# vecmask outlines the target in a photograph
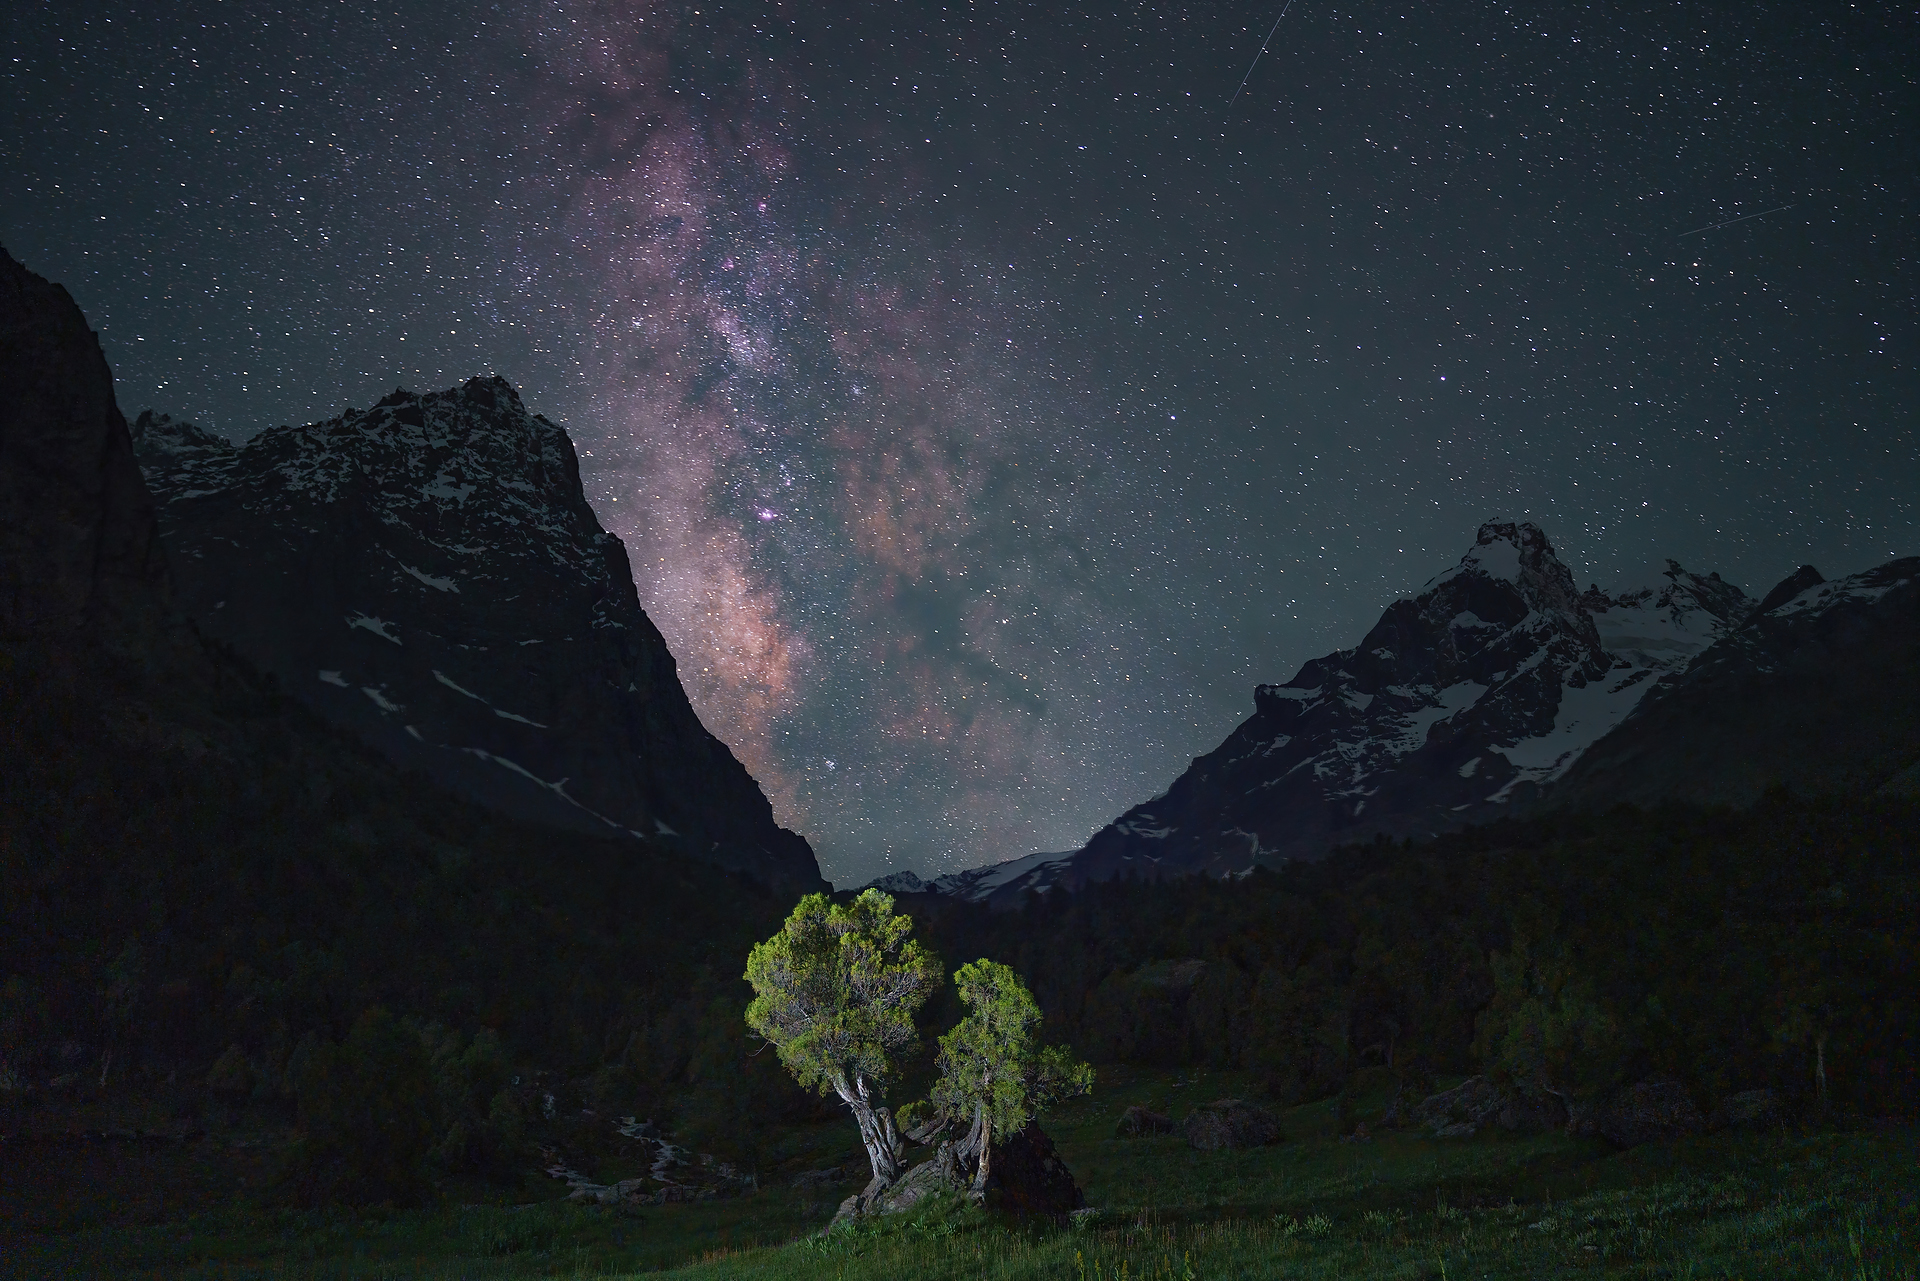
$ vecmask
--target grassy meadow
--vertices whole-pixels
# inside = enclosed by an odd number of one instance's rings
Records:
[[[974,1209],[944,1203],[871,1227],[817,1236],[849,1185],[804,1191],[785,1185],[730,1199],[639,1208],[570,1205],[560,1185],[532,1175],[522,1188],[463,1205],[456,1188],[434,1209],[305,1211],[259,1208],[244,1187],[160,1153],[138,1169],[94,1170],[95,1191],[132,1179],[153,1196],[106,1202],[76,1187],[55,1213],[33,1187],[40,1179],[89,1177],[80,1164],[61,1171],[4,1153],[0,1270],[14,1276],[192,1278],[608,1278],[665,1270],[690,1278],[1069,1278],[1073,1281],[1167,1278],[1813,1277],[1904,1281],[1920,1272],[1920,1130],[1906,1125],[1716,1135],[1615,1153],[1597,1141],[1497,1134],[1445,1141],[1385,1132],[1364,1143],[1342,1139],[1328,1103],[1283,1112],[1286,1140],[1269,1149],[1201,1154],[1174,1137],[1115,1139],[1114,1122],[1128,1103],[1149,1103],[1179,1118],[1191,1105],[1234,1093],[1257,1097],[1236,1074],[1190,1076],[1109,1068],[1093,1095],[1048,1117],[1048,1127],[1096,1211],[1071,1227],[998,1221]],[[791,1148],[837,1159],[852,1139],[850,1125],[789,1135]],[[1362,1118],[1385,1100],[1361,1098]]]

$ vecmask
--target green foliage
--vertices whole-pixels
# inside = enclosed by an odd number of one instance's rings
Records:
[[[297,1189],[308,1198],[367,1204],[386,1202],[410,1204],[431,1198],[423,1162],[435,1144],[439,1120],[432,1061],[418,1034],[377,1006],[361,1015],[343,1044],[322,1046],[308,1061],[298,1083],[300,1140],[294,1152],[292,1175]]]
[[[429,1049],[438,1118],[443,1129],[430,1154],[429,1167],[438,1171],[477,1174],[500,1180],[516,1179],[526,1143],[526,1119],[520,1101],[510,1087],[511,1065],[497,1032],[482,1027],[469,1038],[436,1024],[422,1030],[421,1039]]]
[[[1253,997],[1253,1016],[1256,1029],[1248,1060],[1258,1065],[1266,1090],[1283,1103],[1295,1103],[1335,1093],[1347,1076],[1352,1058],[1347,991],[1318,969],[1305,965],[1288,974],[1274,967],[1261,972]]]
[[[676,1141],[727,1160],[752,1174],[767,1165],[784,1128],[797,1120],[816,1118],[821,1107],[817,1097],[799,1088],[765,1044],[751,1037],[742,1017],[742,1003],[729,994],[714,994],[694,1030],[694,1041],[675,1106]]]
[[[893,913],[893,899],[871,888],[847,905],[836,905],[823,893],[802,898],[778,934],[751,949],[745,976],[757,995],[746,1010],[747,1025],[775,1046],[780,1060],[804,1086],[847,1097],[863,1080],[882,1087],[894,1070],[896,1055],[915,1040],[914,1015],[942,978],[937,960],[922,944],[909,938],[913,922]]]
[[[938,1062],[941,1073],[928,1100],[937,1111],[963,1124],[979,1117],[996,1136],[1014,1134],[1035,1114],[1064,1099],[1088,1093],[1094,1080],[1091,1066],[1073,1059],[1063,1048],[1039,1046],[1036,1035],[1042,1012],[1013,969],[985,958],[961,967],[955,974],[956,989],[970,1013],[940,1040]]]
[[[1572,1100],[1590,1099],[1622,1079],[1632,1047],[1619,1020],[1600,998],[1595,982],[1577,968],[1561,946],[1539,943],[1517,928],[1509,951],[1489,957],[1495,980],[1495,997],[1480,1016],[1474,1053],[1497,1079],[1525,1088],[1539,1088]]]

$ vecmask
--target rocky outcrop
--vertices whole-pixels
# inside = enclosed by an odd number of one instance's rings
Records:
[[[678,680],[674,657],[638,602],[624,545],[602,529],[583,496],[576,453],[564,430],[526,409],[512,387],[496,376],[424,396],[397,390],[372,408],[306,427],[272,429],[239,446],[162,415],[143,414],[133,430],[141,463],[160,502],[160,527],[176,570],[179,601],[205,634],[226,643],[324,718],[348,730],[402,767],[421,769],[466,798],[527,820],[595,834],[627,834],[675,854],[751,873],[769,883],[809,890],[824,886],[806,841],[776,825],[768,801],[738,759],[699,722]]]
[[[1473,1076],[1452,1089],[1432,1095],[1413,1106],[1408,1115],[1413,1123],[1440,1138],[1468,1137],[1491,1125],[1512,1132],[1541,1132],[1562,1127],[1567,1121],[1567,1110],[1549,1095],[1536,1098],[1502,1088],[1484,1076]]]
[[[1277,1142],[1282,1137],[1278,1119],[1271,1111],[1235,1098],[1227,1098],[1203,1105],[1191,1111],[1182,1123],[1182,1133],[1191,1147],[1203,1151],[1257,1147]]]
[[[1036,1123],[1031,1122],[1022,1130],[994,1148],[985,1195],[986,1206],[1025,1217],[1062,1218],[1086,1205],[1084,1195],[1050,1139]]]
[[[1174,1127],[1170,1118],[1141,1106],[1135,1105],[1126,1109],[1116,1127],[1116,1136],[1123,1138],[1172,1133]]]
[[[135,462],[128,428],[115,402],[112,376],[96,336],[65,289],[32,273],[0,249],[0,639],[115,633],[153,625],[165,608],[169,585],[152,501]]]

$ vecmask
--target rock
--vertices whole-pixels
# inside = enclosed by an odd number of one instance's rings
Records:
[[[1474,1076],[1450,1090],[1435,1094],[1415,1105],[1408,1114],[1413,1123],[1442,1138],[1467,1137],[1492,1124],[1512,1132],[1537,1133],[1559,1128],[1567,1121],[1564,1107],[1553,1096],[1536,1096],[1505,1090],[1483,1076]]]
[[[856,1177],[843,1167],[832,1167],[826,1169],[805,1171],[795,1176],[790,1184],[797,1189],[807,1190],[842,1184]]]
[[[1182,1123],[1182,1130],[1190,1146],[1203,1151],[1262,1146],[1278,1141],[1280,1134],[1279,1122],[1273,1113],[1239,1099],[1219,1099],[1193,1110]]]
[[[993,1149],[986,1192],[987,1206],[1019,1215],[1060,1219],[1085,1206],[1084,1194],[1057,1153],[1052,1141],[1036,1123],[1031,1122],[1021,1131]]]
[[[1580,1128],[1595,1133],[1622,1149],[1650,1142],[1673,1139],[1705,1130],[1707,1123],[1684,1086],[1676,1080],[1642,1082],[1621,1088],[1604,1097]]]
[[[1495,1120],[1507,1103],[1505,1098],[1493,1083],[1483,1076],[1475,1076],[1448,1090],[1430,1096],[1411,1108],[1410,1117],[1416,1125],[1431,1130],[1436,1137],[1466,1137]]]
[[[1174,1127],[1171,1118],[1136,1105],[1126,1109],[1116,1127],[1116,1135],[1122,1138],[1171,1133]]]
[[[152,498],[139,472],[126,422],[114,401],[113,380],[97,338],[65,289],[34,274],[0,249],[0,639],[142,630],[164,615],[171,590]]]
[[[1023,1130],[993,1147],[984,1201],[988,1207],[1018,1215],[1062,1219],[1085,1205],[1084,1195],[1052,1144],[1052,1140],[1031,1120]],[[972,1195],[972,1170],[954,1141],[941,1142],[931,1159],[911,1168],[892,1184],[876,1188],[873,1184],[843,1201],[833,1220],[835,1226],[859,1217],[895,1214],[909,1209],[927,1196],[944,1191]]]
[[[374,406],[306,427],[273,427],[237,446],[165,415],[141,414],[132,437],[153,493],[181,607],[205,635],[228,646],[321,716],[405,768],[420,769],[467,799],[536,824],[641,839],[660,851],[736,869],[798,893],[825,887],[805,839],[778,826],[766,797],[731,750],[701,724],[678,677],[675,657],[639,603],[625,545],[603,529],[584,496],[576,451],[564,429],[528,409],[504,379],[478,376],[451,390],[420,395],[398,390]]]
[[[1708,1118],[1708,1128],[1716,1131],[1729,1128],[1744,1129],[1768,1129],[1780,1124],[1786,1119],[1781,1100],[1775,1091],[1765,1088],[1734,1093],[1722,1099]]]

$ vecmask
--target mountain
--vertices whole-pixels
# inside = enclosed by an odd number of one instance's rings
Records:
[[[494,376],[424,396],[398,390],[367,411],[352,409],[322,424],[271,429],[238,446],[165,415],[143,414],[132,431],[176,577],[178,601],[206,635],[227,645],[328,721],[349,731],[401,767],[420,769],[460,795],[523,820],[576,831],[635,837],[675,854],[754,874],[773,884],[810,889],[823,885],[807,842],[776,824],[765,796],[734,755],[699,722],[677,678],[674,658],[638,602],[624,544],[602,529],[583,496],[575,450],[563,429],[526,409],[510,384]]]
[[[1256,863],[1319,858],[1337,845],[1373,838],[1424,835],[1504,814],[1565,774],[1593,744],[1622,723],[1649,694],[1727,637],[1754,612],[1754,601],[1715,574],[1696,575],[1670,560],[1630,587],[1580,592],[1543,532],[1532,523],[1492,522],[1480,527],[1473,548],[1413,598],[1393,603],[1359,644],[1307,663],[1291,681],[1255,690],[1255,712],[1214,751],[1200,758],[1161,796],[1134,807],[1070,855],[1039,855],[931,883],[934,892],[1008,903],[1024,892],[1112,878],[1243,873]]]
[[[1752,805],[1769,787],[1784,786],[1805,794],[1920,791],[1920,558],[1903,558],[1830,582],[1805,565],[1771,591],[1741,625],[1672,676],[1631,716],[1583,755],[1538,801],[1543,806],[1592,809],[1673,799],[1705,804]]]
[[[155,502],[142,478],[99,343],[71,296],[0,252],[0,1081],[0,1132],[11,1193],[32,1170],[70,1187],[66,1158],[21,1137],[247,1113],[248,1144],[283,1131],[303,1062],[375,1007],[474,1047],[490,1039],[518,1070],[589,1076],[608,1067],[624,1082],[600,1107],[639,1115],[681,1091],[724,975],[787,914],[794,886],[688,859],[671,841],[539,826],[473,804],[325,721],[179,612]],[[439,1100],[449,1140],[490,1123],[486,1092],[473,1101]],[[229,1144],[212,1140],[190,1160],[210,1171],[229,1159]]]
[[[868,886],[893,894],[931,894],[976,901],[998,896],[1015,895],[1037,887],[1044,888],[1051,885],[1056,867],[1073,858],[1074,852],[1040,853],[996,864],[973,868],[927,880],[909,870],[891,873],[869,882]]]

